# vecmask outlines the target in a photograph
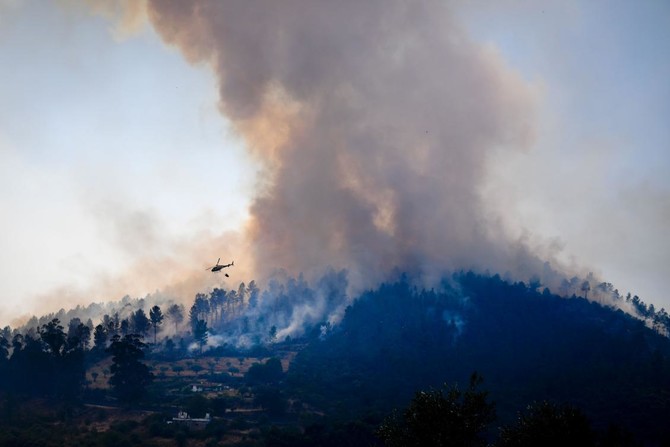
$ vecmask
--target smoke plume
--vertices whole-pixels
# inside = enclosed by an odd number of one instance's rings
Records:
[[[451,13],[447,2],[359,1],[318,2],[297,0],[256,2],[240,1],[161,1],[148,1],[148,19],[166,42],[179,48],[190,61],[210,63],[218,76],[220,109],[265,167],[264,180],[253,203],[248,234],[252,242],[256,273],[262,278],[280,267],[291,273],[316,274],[328,266],[349,269],[353,284],[380,280],[395,267],[430,277],[448,269],[471,268],[542,274],[542,264],[522,244],[509,241],[490,218],[480,195],[488,155],[497,150],[512,151],[528,148],[533,136],[534,89],[504,64],[493,50],[472,42]]]

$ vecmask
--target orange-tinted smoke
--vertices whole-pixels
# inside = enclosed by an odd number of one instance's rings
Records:
[[[479,190],[485,175],[486,158],[492,151],[525,149],[532,139],[534,91],[492,51],[472,41],[456,21],[446,2],[366,1],[170,1],[148,1],[148,18],[166,42],[179,48],[189,60],[210,63],[218,76],[220,109],[266,167],[266,179],[253,203],[249,230],[256,271],[263,276],[280,267],[291,273],[317,273],[328,266],[351,269],[353,281],[377,281],[395,268],[431,275],[448,269],[472,268],[541,273],[541,262],[523,246],[506,238],[487,217]]]

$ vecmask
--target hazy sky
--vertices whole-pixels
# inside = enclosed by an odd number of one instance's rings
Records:
[[[188,65],[177,52],[166,47],[147,26],[131,37],[118,37],[110,22],[81,9],[60,7],[58,2],[29,1],[4,4],[0,12],[0,201],[2,205],[0,265],[2,306],[0,316],[4,320],[18,312],[38,310],[42,300],[34,297],[63,286],[64,294],[74,294],[125,273],[136,261],[149,258],[144,270],[153,273],[151,256],[170,255],[176,240],[187,240],[202,232],[221,233],[224,229],[237,228],[245,217],[255,172],[241,145],[232,138],[217,109],[215,84],[207,68]],[[215,263],[218,256],[228,255],[214,250],[203,250],[197,268]],[[153,277],[150,283],[127,292],[143,294],[163,285]],[[91,298],[105,298],[103,290]],[[186,265],[193,260],[183,256]]]
[[[532,82],[537,83],[542,92],[539,133],[532,151],[500,162],[498,172],[491,182],[492,192],[502,191],[500,204],[511,227],[521,226],[534,234],[560,241],[565,259],[574,258],[580,265],[587,266],[623,291],[637,293],[645,300],[669,308],[670,302],[664,279],[670,276],[670,125],[670,4],[662,1],[644,1],[524,2],[472,2],[463,14],[475,36],[499,49],[508,62]]]
[[[196,272],[220,257],[242,257],[239,253],[222,253],[218,241],[230,230],[241,229],[247,221],[260,169],[220,111],[217,81],[209,65],[190,65],[179,51],[164,44],[148,22],[131,31],[119,31],[118,22],[64,2],[0,0],[0,235],[0,325],[23,313],[56,310],[61,303],[43,297],[57,289],[64,298],[119,299],[122,290],[109,284],[128,286],[128,293],[142,295],[169,284],[178,268],[169,263],[157,272],[150,263],[180,258]],[[501,2],[455,3],[455,16],[473,41],[494,53],[527,84],[535,99],[534,131],[528,148],[515,152],[491,150],[481,191],[492,215],[511,236],[526,238],[532,246],[561,247],[559,258],[600,275],[624,292],[630,291],[657,305],[670,307],[663,281],[670,275],[670,5],[665,1]],[[140,278],[146,267],[146,280],[127,281],[128,273]]]

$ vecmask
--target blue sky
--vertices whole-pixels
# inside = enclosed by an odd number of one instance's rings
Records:
[[[55,2],[0,0],[0,203],[3,215],[0,225],[4,240],[0,256],[0,322],[46,307],[52,310],[61,303],[42,300],[47,290],[60,290],[61,296],[119,299],[120,288],[104,288],[151,258],[181,256],[197,268],[221,255],[212,249],[179,253],[189,242],[243,227],[259,170],[218,109],[216,80],[206,65],[189,65],[179,52],[165,45],[147,23],[131,34],[121,35],[107,18]],[[457,15],[474,40],[490,47],[537,91],[536,135],[530,151],[491,156],[488,180],[482,191],[493,213],[512,236],[525,237],[540,246],[560,246],[562,260],[595,272],[624,292],[630,291],[659,306],[670,307],[664,281],[670,276],[670,47],[670,4],[662,1],[630,2],[529,2],[466,2],[456,6]],[[142,295],[166,284],[160,272],[153,271],[142,280],[121,281],[128,293]]]

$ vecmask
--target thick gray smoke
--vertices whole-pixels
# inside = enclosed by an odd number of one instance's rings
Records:
[[[411,2],[396,0],[346,1],[158,1],[148,2],[148,17],[165,41],[178,47],[190,61],[210,63],[218,74],[220,108],[265,167],[265,178],[252,207],[252,222],[248,231],[252,242],[257,277],[262,278],[278,267],[296,273],[318,274],[328,267],[349,269],[352,284],[366,285],[384,278],[395,267],[430,278],[448,269],[469,268],[509,271],[526,279],[532,274],[543,275],[542,263],[521,244],[507,240],[488,215],[480,195],[488,155],[493,151],[526,149],[533,137],[533,90],[496,56],[495,52],[471,41],[450,12],[448,1]]]

